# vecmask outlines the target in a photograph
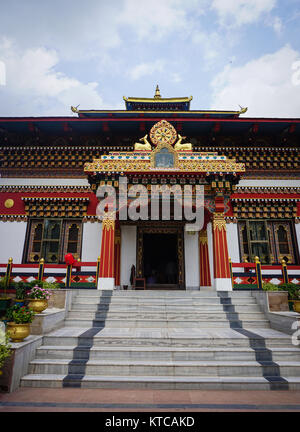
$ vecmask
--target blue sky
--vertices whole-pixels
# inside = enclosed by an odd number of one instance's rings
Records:
[[[248,107],[247,117],[300,117],[300,0],[85,0],[53,0],[46,2],[31,0],[0,1],[0,116],[18,116],[71,115],[70,106],[80,104],[80,109],[124,109],[123,96],[152,97],[157,83],[163,97],[194,96],[190,109],[221,109],[238,110],[240,105]]]

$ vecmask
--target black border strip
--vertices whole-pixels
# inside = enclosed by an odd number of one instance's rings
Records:
[[[300,411],[300,405],[294,404],[220,404],[182,403],[155,404],[147,403],[96,403],[92,402],[88,403],[72,402],[74,403],[62,402],[15,402],[0,402],[0,407],[23,407],[44,408],[48,407],[69,408],[87,408],[118,409],[161,409],[226,409],[230,410],[234,409],[239,410],[263,410],[272,411],[291,410]]]
[[[77,345],[73,351],[73,359],[69,362],[68,369],[68,374],[62,379],[62,387],[80,388],[81,386],[82,380],[85,375],[86,367],[86,363],[88,362],[90,355],[90,350],[93,346],[94,336],[98,334],[104,328],[111,301],[111,299],[113,292],[109,290],[102,291],[93,322],[92,327],[79,336]],[[96,317],[98,312],[104,314],[103,320],[96,319]],[[103,300],[108,299],[108,302]]]
[[[270,390],[289,390],[289,383],[280,374],[280,366],[273,361],[272,350],[267,348],[265,338],[257,334],[243,328],[242,322],[239,318],[238,314],[235,310],[235,306],[232,302],[232,299],[226,291],[219,292],[216,293],[219,297],[231,329],[245,336],[249,339],[249,344],[255,353],[256,361],[262,366],[263,372],[263,377],[270,383]],[[234,318],[231,314],[234,313]]]

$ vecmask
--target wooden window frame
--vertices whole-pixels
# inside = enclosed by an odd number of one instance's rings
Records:
[[[24,246],[22,262],[30,264],[31,263],[38,263],[41,258],[45,258],[45,263],[59,264],[64,263],[64,257],[67,252],[68,244],[68,227],[70,227],[74,224],[78,225],[79,230],[78,234],[77,249],[76,253],[72,253],[75,259],[79,259],[80,257],[82,246],[82,241],[83,225],[82,220],[75,219],[47,218],[30,218],[27,225],[27,230],[25,244]],[[59,239],[53,239],[55,242],[59,241],[58,254],[58,260],[55,262],[46,260],[46,257],[43,256],[43,247],[46,242],[51,242],[52,239],[47,239],[44,237],[45,231],[45,220],[51,221],[60,222],[60,234]],[[42,223],[42,233],[40,252],[32,252],[33,246],[34,232],[33,232],[35,224],[36,226],[40,223]],[[38,255],[38,259],[34,261],[30,258],[34,255]]]

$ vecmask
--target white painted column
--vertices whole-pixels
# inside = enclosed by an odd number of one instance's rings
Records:
[[[14,221],[12,222],[8,221],[6,222],[0,221],[0,237],[1,241],[0,254],[0,263],[7,263],[9,258],[12,257],[14,263],[18,264],[22,263],[22,257],[25,243],[25,239],[27,226],[27,222],[18,222]]]
[[[300,223],[296,224],[295,223],[295,228],[297,240],[299,252],[300,255]]]
[[[227,223],[226,226],[227,234],[228,252],[230,259],[231,257],[232,262],[240,262],[239,246],[238,229],[237,223]]]
[[[185,264],[185,278],[186,290],[199,290],[200,285],[199,264],[199,253],[198,236],[198,232],[191,234],[185,231],[184,234],[184,242]]]
[[[129,225],[121,225],[121,261],[120,282],[121,288],[124,284],[130,286],[130,276],[132,264],[136,266],[136,251],[137,231],[137,227]]]

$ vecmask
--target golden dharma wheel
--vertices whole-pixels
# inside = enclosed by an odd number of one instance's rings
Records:
[[[165,143],[171,145],[175,143],[177,137],[177,133],[175,128],[168,122],[165,120],[161,120],[161,121],[157,123],[151,128],[150,133],[150,138],[153,144],[157,146],[157,145]]]

